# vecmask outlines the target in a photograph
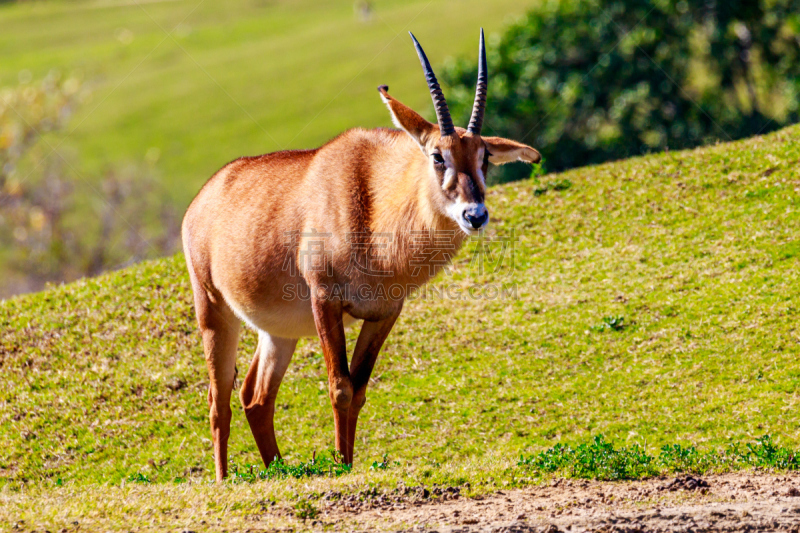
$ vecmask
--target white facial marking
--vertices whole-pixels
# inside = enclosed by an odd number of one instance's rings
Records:
[[[485,147],[480,147],[476,155],[476,164],[477,174],[482,183],[485,185],[485,177],[482,169],[483,167],[483,161],[485,153]]]
[[[457,178],[457,174],[453,160],[451,152],[448,150],[442,150],[441,154],[445,162],[445,167],[446,169],[444,178],[442,184],[442,188],[446,190],[451,188],[454,185]]]
[[[457,201],[447,206],[447,215],[456,222],[461,229],[468,235],[478,235],[488,224],[488,220],[479,228],[475,229],[464,217],[464,212],[468,209],[473,209],[479,212],[487,212],[484,203],[470,203],[459,201]]]

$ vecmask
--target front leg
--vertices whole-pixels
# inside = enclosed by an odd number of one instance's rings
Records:
[[[366,401],[366,389],[378,355],[382,346],[389,334],[400,313],[400,307],[396,313],[384,320],[372,322],[365,321],[359,334],[351,364],[350,374],[354,393],[348,416],[348,452],[345,456],[347,461],[352,465],[353,459],[356,427],[359,414]]]
[[[348,436],[348,417],[353,395],[353,387],[348,366],[346,350],[346,340],[344,331],[342,306],[340,301],[333,301],[323,298],[312,298],[312,307],[316,328],[319,336],[328,373],[329,395],[334,414],[336,449],[349,465],[352,461]]]

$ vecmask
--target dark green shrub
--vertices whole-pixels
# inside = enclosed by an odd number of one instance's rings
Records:
[[[545,1],[488,46],[490,85],[484,135],[504,135],[533,145],[542,152],[549,172],[661,150],[684,148],[719,140],[725,141],[769,131],[798,120],[797,90],[800,86],[800,0],[675,2],[662,0],[619,0],[605,3],[597,0]],[[471,110],[477,70],[474,58],[448,63],[442,75],[450,87],[446,92],[454,117],[465,125]],[[529,166],[503,168],[493,181],[504,181],[529,175]]]

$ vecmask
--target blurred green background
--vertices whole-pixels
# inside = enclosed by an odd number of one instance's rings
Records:
[[[432,105],[407,30],[414,30],[439,74],[454,115],[465,126],[474,95],[479,27],[487,31],[490,84],[485,133],[510,137],[534,145],[545,157],[536,174],[671,149],[678,149],[765,133],[800,120],[800,0],[674,2],[663,0],[464,0],[372,1],[240,0],[223,4],[201,0],[0,2],[0,235],[0,297],[40,289],[49,281],[66,281],[178,250],[181,214],[201,185],[222,165],[238,156],[317,146],[349,127],[391,126],[375,87],[388,83],[393,95],[432,119]],[[529,177],[531,167],[519,164],[496,169],[489,177],[494,184]]]
[[[317,2],[298,0],[272,1],[243,0],[224,3],[192,0],[151,2],[35,2],[0,6],[0,86],[16,86],[21,78],[43,79],[53,68],[67,75],[78,73],[91,88],[91,98],[78,108],[64,130],[46,140],[76,153],[75,168],[88,178],[103,171],[110,162],[154,160],[171,197],[183,208],[207,178],[223,164],[242,155],[317,146],[348,127],[391,126],[375,87],[385,83],[407,104],[426,112],[431,105],[424,79],[407,31],[413,30],[437,66],[449,56],[477,53],[479,26],[496,33],[533,3],[516,0],[393,0],[373,2],[366,22],[352,0]]]
[[[0,6],[0,181],[0,296],[40,289],[47,280],[67,280],[176,250],[181,214],[201,185],[220,167],[238,156],[317,146],[349,127],[392,126],[375,88],[388,83],[396,97],[427,114],[432,108],[419,63],[407,32],[413,29],[436,66],[452,56],[477,55],[479,27],[493,34],[525,13],[534,0],[390,0],[373,2],[282,0],[243,0],[221,3],[201,0],[175,1],[130,1],[8,2]]]

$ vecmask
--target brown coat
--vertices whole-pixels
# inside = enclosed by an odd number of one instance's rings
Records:
[[[533,148],[511,140],[481,136],[471,121],[470,131],[450,126],[451,134],[443,135],[442,109],[437,108],[440,124],[432,124],[388,94],[388,86],[379,89],[397,129],[349,130],[317,149],[278,152],[255,157],[244,157],[227,164],[207,182],[187,210],[182,227],[183,241],[210,378],[209,405],[218,480],[226,475],[231,391],[235,374],[235,355],[240,319],[259,332],[259,346],[241,390],[241,399],[265,464],[279,455],[272,422],[275,396],[299,336],[319,335],[329,374],[330,395],[336,423],[336,444],[345,461],[352,462],[355,427],[375,359],[410,291],[422,285],[444,265],[439,261],[424,265],[431,247],[444,246],[452,256],[468,235],[482,230],[489,218],[484,204],[485,176],[490,162],[498,164],[514,160],[538,162],[541,157]],[[365,321],[349,368],[345,351],[344,327],[360,319]]]

